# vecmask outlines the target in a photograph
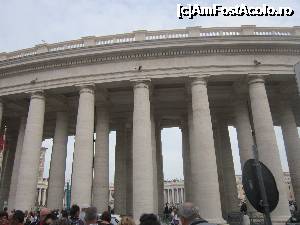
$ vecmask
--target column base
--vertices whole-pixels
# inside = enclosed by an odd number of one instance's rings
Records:
[[[204,219],[208,221],[208,223],[216,224],[221,225],[228,225],[227,221],[222,218],[216,218],[212,219]]]
[[[272,217],[271,215],[272,224],[275,225],[285,225],[288,220],[290,217],[291,216],[276,216]]]

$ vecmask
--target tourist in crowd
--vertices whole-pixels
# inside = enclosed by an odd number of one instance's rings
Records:
[[[4,207],[3,212],[6,216],[8,220],[9,215],[8,212],[8,208],[6,207]]]
[[[67,210],[66,209],[62,209],[64,210],[61,210],[61,219],[64,219],[68,220],[69,214]]]
[[[1,212],[0,213],[0,225],[8,225],[9,224],[8,215],[8,214],[3,211]]]
[[[177,210],[175,207],[173,210],[173,213],[171,225],[179,225],[180,219],[178,216]]]
[[[240,212],[244,214],[244,215],[247,214],[247,205],[245,201],[244,201],[241,203]]]
[[[158,217],[154,214],[143,214],[140,218],[140,225],[161,225],[158,219]]]
[[[16,210],[12,216],[10,224],[13,225],[22,225],[24,224],[25,214],[20,210]]]
[[[188,202],[184,203],[179,207],[178,214],[179,217],[182,225],[189,225],[191,224],[196,225],[202,223],[208,223],[208,222],[200,217],[198,208],[192,203]]]
[[[85,221],[85,215],[87,208],[91,207],[87,204],[83,204],[81,207],[81,211],[80,212],[79,217],[84,223]]]
[[[88,225],[92,225],[97,224],[97,208],[95,207],[88,207],[90,208],[86,208],[85,211],[85,224]]]
[[[84,225],[84,222],[79,218],[80,212],[80,207],[77,205],[72,205],[71,209],[70,210],[70,224],[73,225]]]
[[[123,217],[122,217],[121,221],[117,224],[119,225],[135,225],[135,222],[134,221],[131,217],[125,216]]]
[[[98,225],[112,225],[111,222],[111,216],[109,212],[108,211],[104,211],[101,215],[100,220],[98,223]]]

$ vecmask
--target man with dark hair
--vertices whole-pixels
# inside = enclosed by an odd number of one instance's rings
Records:
[[[96,224],[97,222],[97,208],[95,207],[88,207],[90,208],[86,208],[85,211],[85,224],[87,225]]]
[[[192,203],[191,202],[188,202],[184,203],[180,206],[178,211],[178,215],[182,224],[183,225],[196,225],[201,223],[202,225],[207,224],[208,224],[208,222],[200,217],[199,211],[197,207]]]
[[[143,214],[142,216],[141,214],[140,221],[140,225],[161,225],[156,215],[154,214]]]
[[[79,217],[80,211],[80,207],[77,205],[72,205],[71,209],[70,210],[70,224],[73,225],[84,225],[84,223]]]
[[[20,210],[16,210],[13,215],[11,221],[11,225],[23,225],[24,223],[25,214]]]
[[[100,219],[101,221],[100,220],[100,225],[111,225],[111,216],[109,212],[108,211],[104,211],[101,215]]]

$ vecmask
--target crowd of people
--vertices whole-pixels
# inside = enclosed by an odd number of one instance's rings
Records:
[[[32,211],[30,212],[18,210],[14,210],[9,214],[6,207],[0,214],[0,225],[111,225],[111,215],[109,211],[106,211],[101,214],[101,216],[98,215],[97,208],[93,207],[89,207],[80,209],[80,207],[76,205],[73,205],[70,210],[51,210],[47,208],[43,208],[39,211],[34,212]],[[191,203],[184,203],[178,208],[172,208],[170,214],[173,218],[172,223],[173,225],[177,225],[180,223],[183,225],[189,225],[191,224],[196,225],[200,223],[208,223],[200,217],[198,208]],[[148,214],[146,213],[140,216],[139,225],[161,225],[161,221],[157,215],[150,213]],[[134,219],[129,216],[122,216],[120,221],[119,221],[118,225],[136,225]]]

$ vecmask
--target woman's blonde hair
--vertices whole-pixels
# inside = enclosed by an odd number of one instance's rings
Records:
[[[123,217],[122,217],[121,221],[117,224],[119,225],[135,225],[135,222],[134,221],[131,217],[125,216]]]

